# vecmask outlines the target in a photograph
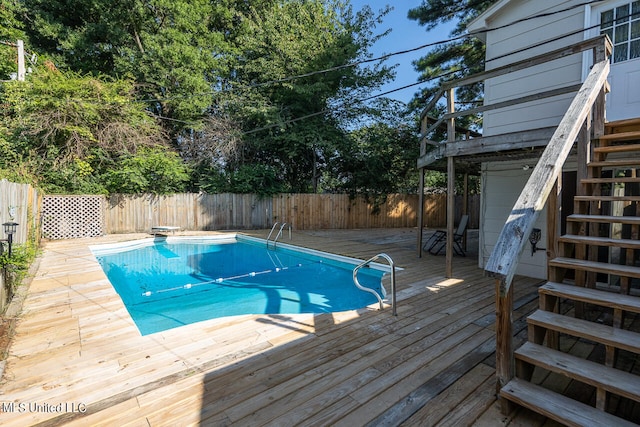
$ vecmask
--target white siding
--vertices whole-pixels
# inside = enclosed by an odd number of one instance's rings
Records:
[[[582,30],[584,23],[584,7],[578,7],[571,10],[542,18],[536,18],[490,32],[486,35],[487,57],[486,69],[490,69],[556,49],[583,40]],[[490,104],[578,83],[582,80],[582,54],[573,56],[508,75],[485,81],[485,103]],[[567,95],[523,105],[517,108],[507,108],[484,113],[483,132],[485,136],[557,125],[571,101],[572,96]],[[554,12],[579,3],[578,1],[565,1],[538,0],[534,1],[513,1],[503,8],[488,21],[489,27],[500,27],[521,19],[544,13]],[[523,48],[551,40],[576,31],[573,35],[520,52]],[[514,51],[519,53],[503,56]]]
[[[496,4],[469,26],[470,31],[494,28],[483,36],[486,44],[487,70],[508,64],[579,42],[585,39],[584,27],[591,9],[580,0],[559,1],[549,0],[502,0]],[[489,162],[482,165],[482,189],[479,246],[479,267],[484,268],[507,218],[529,177],[532,170],[523,170],[523,165],[534,166],[535,160]],[[485,82],[485,104],[491,104],[580,83],[586,74],[583,59],[590,55],[577,54],[566,58]],[[483,135],[488,136],[558,125],[570,102],[573,95],[565,95],[529,103],[521,106],[489,111],[484,114]],[[520,256],[517,274],[545,279],[547,267],[546,251],[539,251],[532,256],[528,242]],[[539,215],[534,227],[542,229],[541,247],[546,247],[546,207]],[[576,170],[575,159],[570,159],[565,166],[565,170]],[[544,17],[519,21],[533,16],[553,12],[560,12]],[[521,51],[530,46],[536,47]],[[549,43],[541,42],[555,40]]]
[[[479,267],[484,268],[498,239],[500,233],[514,205],[531,174],[538,159],[523,160],[483,163],[481,170],[482,190],[479,235]],[[547,263],[546,250],[537,251],[532,257],[529,243],[527,243],[520,257],[517,274],[537,278],[546,279]],[[546,227],[547,215],[546,204],[544,209],[540,213],[533,228],[541,228],[542,234],[538,247],[546,248],[547,231]],[[563,171],[575,171],[577,167],[576,158],[572,156],[567,159]],[[525,165],[529,166],[529,170],[522,170]]]
[[[479,264],[481,268],[485,266],[497,241],[499,235],[511,211],[530,175],[536,160],[524,160],[522,161],[496,162],[484,163],[482,167],[482,194],[479,237]],[[528,243],[520,257],[520,261],[517,270],[517,274],[542,279],[546,278],[546,251],[538,251],[532,256]],[[539,246],[544,248],[546,240],[546,207],[540,214],[534,227],[542,229],[542,236]],[[530,170],[523,170],[523,165],[530,165]]]

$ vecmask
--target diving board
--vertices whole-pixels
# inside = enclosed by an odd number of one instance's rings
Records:
[[[151,229],[151,234],[155,235],[161,233],[172,232],[172,234],[176,232],[174,231],[180,230],[180,226],[152,226]]]

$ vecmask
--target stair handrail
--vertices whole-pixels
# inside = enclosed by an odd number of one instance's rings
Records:
[[[396,300],[395,266],[395,264],[390,256],[384,253],[380,253],[356,266],[353,271],[353,279],[354,283],[358,289],[371,293],[377,298],[381,311],[383,308],[383,301],[386,297],[386,290],[383,284],[381,282],[381,290],[382,296],[375,290],[361,285],[357,277],[357,274],[360,269],[368,265],[372,262],[380,258],[386,259],[390,266],[391,270],[390,283],[391,281],[391,296],[392,314],[397,317]]]
[[[285,222],[281,225],[279,232],[274,239],[274,248],[279,238],[283,233],[283,229],[287,226],[288,226],[289,236],[289,240],[291,240],[292,236],[292,229],[291,225]]]
[[[291,240],[292,236],[292,229],[291,225],[285,222],[283,222],[278,232],[274,238],[273,241],[273,248],[275,249],[277,242],[279,238],[283,233],[284,228],[288,225],[289,235],[289,240]],[[267,237],[266,242],[267,248],[269,248],[269,244],[271,236],[279,223],[280,222],[275,222],[272,227],[271,231]]]
[[[269,242],[272,234],[279,223],[279,222],[275,221],[273,225],[270,232],[269,233],[266,240],[266,245],[268,249],[269,247]]]
[[[560,176],[564,164],[581,130],[591,130],[591,112],[593,112],[594,135],[599,135],[601,131],[600,126],[604,121],[604,95],[608,88],[607,79],[610,67],[609,60],[612,49],[611,41],[605,36],[604,50],[596,49],[595,64],[574,98],[551,138],[508,217],[502,229],[485,268],[485,273],[496,279],[496,368],[497,386],[499,390],[512,379],[515,371],[513,351],[513,294],[512,283],[519,259],[538,216]],[[580,161],[586,163],[588,156],[585,147],[581,145],[578,149]],[[590,136],[585,133],[579,142],[585,144]]]
[[[509,289],[518,264],[518,260],[533,228],[534,224],[562,170],[564,164],[584,123],[587,119],[596,100],[606,86],[610,66],[608,58],[595,64],[573,100],[545,149],[508,217],[485,267],[485,272],[498,280],[500,296],[504,296]]]

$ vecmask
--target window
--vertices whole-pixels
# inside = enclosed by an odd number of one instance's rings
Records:
[[[615,63],[637,58],[640,58],[640,0],[602,12],[600,18],[600,22],[601,34],[607,34],[612,41],[614,46],[612,60]]]

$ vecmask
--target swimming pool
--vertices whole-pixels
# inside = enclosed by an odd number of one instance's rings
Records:
[[[212,237],[172,237],[157,239],[147,239],[112,245],[91,246],[91,249],[115,289],[120,296],[141,334],[145,335],[208,319],[245,314],[281,314],[334,312],[361,308],[377,302],[375,295],[356,289],[351,273],[359,260],[279,243],[276,249],[268,249],[264,240],[232,234]],[[373,263],[370,268],[361,269],[357,276],[360,284],[380,292],[383,276],[389,269]]]

